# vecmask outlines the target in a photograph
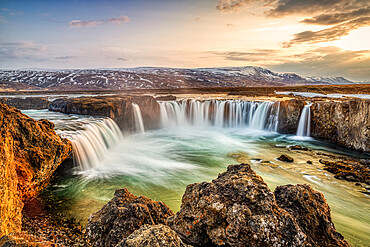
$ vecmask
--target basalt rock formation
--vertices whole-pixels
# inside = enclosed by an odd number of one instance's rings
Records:
[[[71,151],[71,143],[66,139],[60,138],[55,132],[53,123],[46,120],[36,121],[23,114],[18,110],[5,104],[0,102],[0,196],[1,200],[0,207],[0,236],[13,232],[19,232],[21,227],[23,201],[27,200],[34,196],[48,184],[51,176],[61,162],[69,156]]]
[[[135,129],[134,114],[132,103],[139,105],[143,119],[144,124],[146,129],[153,129],[158,127],[160,122],[160,108],[158,103],[152,96],[100,96],[98,97],[87,97],[63,99],[54,100],[49,106],[49,110],[67,113],[109,117],[116,121],[122,130],[127,131],[131,131]]]
[[[370,100],[364,99],[353,99],[353,100],[334,102],[335,101],[325,102],[323,101],[314,103],[311,107],[311,135],[315,138],[326,140],[343,146],[366,152],[370,152]]]
[[[182,241],[176,232],[167,226],[161,224],[157,225],[144,225],[139,229],[135,231],[125,239],[116,246],[125,247],[137,247],[147,246],[170,247],[186,247],[187,245],[182,242]]]
[[[300,100],[292,99],[293,100],[288,100],[280,102],[279,119],[278,127],[277,131],[280,133],[287,134],[294,134],[296,133],[301,113],[303,108],[304,108],[305,102]]]
[[[349,246],[348,242],[344,239],[342,235],[336,231],[334,225],[331,220],[330,209],[322,193],[314,190],[308,185],[285,185],[283,186],[279,186],[275,189],[274,193],[278,206],[289,212],[296,220],[300,228],[305,234],[307,237],[307,241],[314,246]]]
[[[205,182],[201,183],[188,185],[184,194],[180,211],[175,216],[168,218],[168,223],[171,228],[175,230],[186,243],[197,246],[219,245],[242,246],[303,246],[307,245],[305,234],[301,231],[294,218],[286,211],[278,207],[274,195],[260,176],[253,171],[248,164],[242,164],[229,166],[226,172],[219,174],[218,178],[209,183]]]
[[[135,231],[146,224],[152,225],[165,224],[166,217],[168,217],[174,214],[163,202],[157,202],[142,196],[138,197],[132,194],[126,189],[121,189],[115,191],[114,198],[99,211],[91,215],[87,226],[88,236],[93,246],[115,246],[125,239]],[[138,241],[137,239],[131,241]]]
[[[22,110],[27,109],[48,109],[50,102],[47,98],[37,97],[27,97],[25,98],[0,98],[0,102],[2,102],[8,105]]]

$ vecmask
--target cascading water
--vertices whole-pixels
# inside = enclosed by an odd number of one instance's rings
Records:
[[[299,122],[296,135],[299,136],[310,136],[310,127],[311,115],[310,108],[312,104],[308,104],[306,105],[305,105],[302,111]]]
[[[228,127],[232,128],[241,127],[248,127],[262,130],[265,129],[273,131],[277,130],[278,117],[279,111],[279,102],[254,102],[234,100],[209,100],[205,101],[190,100],[186,101],[178,101],[160,102],[161,119],[163,127],[186,126],[192,125],[195,126],[205,126]]]
[[[132,103],[133,110],[134,114],[134,118],[135,122],[136,131],[142,133],[145,131],[143,120],[140,108],[136,103]]]
[[[122,137],[121,131],[115,122],[112,119],[108,118],[88,124],[84,130],[80,130],[75,132],[71,135],[62,131],[61,130],[61,135],[66,137],[71,140],[73,148],[74,155],[73,155],[75,163],[79,166],[81,170],[84,170],[92,168],[97,167],[100,163],[106,156],[109,148],[115,145]]]

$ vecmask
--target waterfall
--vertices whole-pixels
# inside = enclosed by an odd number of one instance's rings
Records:
[[[136,103],[132,103],[133,110],[134,114],[134,118],[135,122],[136,131],[142,133],[145,131],[143,120],[140,108]]]
[[[205,127],[209,126],[234,128],[247,127],[263,130],[264,129],[276,131],[278,122],[279,108],[280,104],[275,102],[255,102],[235,100],[208,100],[204,101],[194,100],[186,100],[182,101],[173,101],[159,102],[160,106],[162,126],[164,127],[185,126],[201,126]]]
[[[299,136],[310,136],[310,127],[311,115],[310,108],[312,104],[308,104],[306,105],[305,105],[302,111],[299,122],[296,135]]]
[[[117,125],[112,119],[108,118],[108,119],[99,120],[95,122],[87,124],[84,130],[80,130],[72,134],[67,134],[67,138],[71,140],[73,148],[73,155],[75,164],[80,167],[81,170],[83,170],[95,167],[100,163],[107,154],[109,148],[115,145],[122,137],[121,131]]]

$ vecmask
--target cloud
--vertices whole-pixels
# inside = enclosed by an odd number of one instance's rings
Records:
[[[236,61],[241,61],[252,62],[261,61],[266,59],[271,60],[271,56],[270,58],[269,55],[273,55],[277,53],[277,51],[276,50],[268,49],[255,49],[257,50],[252,50],[247,52],[239,51],[211,51],[207,52],[208,54],[215,55],[221,57],[222,57],[227,60]]]
[[[312,44],[323,42],[338,40],[342,37],[347,35],[353,30],[366,26],[370,25],[370,17],[361,17],[356,19],[318,31],[314,32],[315,31],[306,31],[299,33],[295,34],[292,40],[283,44],[284,47],[289,47],[295,44],[305,43]]]
[[[119,57],[115,59],[118,59],[116,60],[123,61],[127,61],[127,59],[120,57]]]
[[[310,50],[302,54],[298,54],[275,65],[268,66],[270,69],[280,71],[290,71],[307,75],[317,75],[326,76],[330,75],[335,76],[342,76],[356,80],[365,80],[370,78],[370,70],[368,69],[370,66],[370,50],[350,51],[330,46],[332,47],[322,47],[318,49]]]
[[[11,16],[15,16],[22,15],[23,13],[12,9],[4,8],[0,8],[0,11],[4,12]]]
[[[55,59],[64,60],[73,59],[77,57],[75,56],[60,56],[58,57],[54,57]]]
[[[362,8],[348,12],[341,12],[330,14],[323,14],[315,16],[314,17],[305,19],[301,21],[302,23],[320,25],[332,25],[340,23],[360,17],[363,17],[370,16],[370,7],[364,7],[366,8]]]
[[[92,27],[104,24],[113,24],[121,26],[123,23],[127,23],[130,22],[130,18],[128,16],[124,16],[122,15],[119,17],[107,19],[93,20],[72,20],[68,23],[70,27]]]
[[[39,44],[35,44],[34,42],[30,41],[24,41],[20,42],[4,42],[0,43],[0,59],[35,59],[35,60],[44,58],[43,57],[43,53],[48,49],[44,46]]]

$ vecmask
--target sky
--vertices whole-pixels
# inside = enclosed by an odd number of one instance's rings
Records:
[[[259,66],[279,72],[292,72],[304,75],[331,76],[342,76],[355,81],[370,80],[370,1],[364,0],[99,0],[60,0],[56,1],[44,0],[0,0],[0,68],[5,69],[43,68],[48,69],[117,68],[148,66],[190,68],[244,66]]]

